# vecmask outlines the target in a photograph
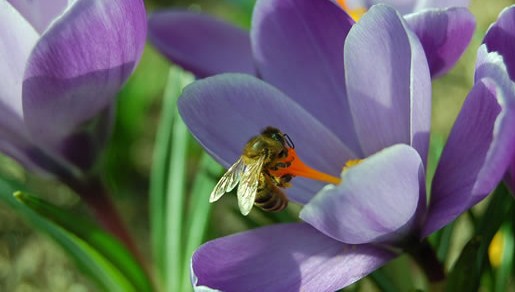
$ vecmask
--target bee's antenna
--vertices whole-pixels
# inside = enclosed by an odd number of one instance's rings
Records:
[[[284,134],[284,136],[286,139],[286,143],[290,148],[294,149],[295,147],[293,142],[290,137],[286,134]]]

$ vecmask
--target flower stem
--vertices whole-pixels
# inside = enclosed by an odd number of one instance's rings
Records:
[[[417,263],[421,268],[426,275],[429,281],[432,283],[442,282],[446,278],[443,265],[438,259],[434,250],[428,241],[426,239],[413,245],[406,250]]]
[[[129,233],[109,196],[108,192],[99,178],[92,178],[83,180],[79,180],[72,177],[69,177],[64,180],[69,187],[77,193],[93,213],[97,221],[110,233],[123,243],[127,248],[136,258],[140,263],[144,264],[143,257]]]

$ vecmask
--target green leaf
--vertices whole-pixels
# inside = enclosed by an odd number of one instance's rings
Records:
[[[478,268],[480,273],[482,273],[488,260],[488,247],[494,236],[501,226],[504,221],[511,219],[510,214],[513,210],[513,198],[504,184],[501,183],[490,197],[489,203],[484,213],[478,220],[477,228],[475,232],[476,236],[482,237],[482,243],[478,255]]]
[[[166,260],[166,287],[169,292],[180,291],[182,276],[182,272],[185,267],[182,266],[183,260],[185,256],[183,249],[184,236],[183,238],[185,195],[186,171],[186,164],[189,134],[186,127],[180,118],[175,118],[172,135],[171,154],[169,162],[169,173],[166,191],[166,225],[165,236],[166,252],[165,256]]]
[[[87,219],[79,217],[40,199],[18,191],[14,195],[16,199],[39,214],[41,216],[53,222],[86,243],[122,272],[125,276],[138,291],[152,291],[152,286],[145,272],[129,251],[115,238],[102,230],[98,225]]]
[[[45,233],[58,243],[77,263],[79,267],[107,291],[151,291],[152,287],[141,268],[132,257],[119,242],[102,231],[91,223],[41,200],[16,191],[19,187],[0,179],[0,200],[10,206],[32,226]],[[12,194],[16,192],[16,199]],[[64,220],[66,224],[60,225]]]
[[[210,194],[217,182],[213,178],[213,174],[221,172],[223,168],[206,153],[203,153],[197,175],[196,175],[189,198],[190,198],[188,213],[187,227],[186,231],[187,239],[184,251],[185,258],[183,264],[182,289],[179,291],[188,291],[192,289],[190,281],[190,271],[189,269],[191,256],[197,247],[203,242],[209,221],[209,217],[211,213],[211,204],[208,199]]]
[[[480,274],[477,268],[477,255],[480,249],[481,243],[481,237],[474,237],[466,244],[459,257],[449,274],[446,291],[478,291]]]
[[[440,261],[443,262],[447,259],[451,244],[451,241],[456,221],[453,221],[452,223],[446,226],[438,232],[436,234],[434,240],[434,244],[436,251],[437,256]]]
[[[431,194],[431,183],[435,173],[437,166],[445,144],[445,140],[443,136],[434,132],[431,133],[430,141],[428,157],[428,164],[426,170],[426,178],[427,194]]]
[[[479,287],[479,280],[484,271],[487,266],[488,260],[488,248],[495,234],[503,223],[510,220],[513,209],[513,199],[506,187],[501,183],[491,196],[487,208],[480,218],[477,218],[475,237],[470,240],[464,248],[452,270],[449,275],[447,291],[476,291]]]
[[[382,269],[379,269],[370,274],[370,278],[375,284],[380,291],[387,292],[392,292],[399,291],[399,290],[392,281],[385,273]]]
[[[177,113],[176,102],[184,87],[194,80],[193,76],[173,66],[170,70],[167,84],[164,95],[163,108],[156,138],[156,142],[154,150],[153,165],[150,184],[150,213],[153,254],[153,258],[161,280],[165,282],[166,291],[178,291],[181,286],[183,254],[181,248],[183,240],[183,233],[185,173],[189,135],[186,127]]]
[[[513,268],[513,264],[515,249],[515,245],[513,235],[513,220],[503,225],[500,230],[500,234],[502,242],[502,251],[501,262],[495,274],[495,291],[498,292],[509,291],[510,276]]]

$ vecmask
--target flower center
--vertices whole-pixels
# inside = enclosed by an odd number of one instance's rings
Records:
[[[346,2],[346,0],[337,0],[337,2],[340,6],[341,8],[345,10],[354,21],[358,21],[361,17],[367,10],[365,7],[361,7],[353,8],[354,9],[349,8]]]
[[[279,178],[287,176],[296,177],[294,176],[299,176],[320,181],[337,185],[341,182],[341,179],[314,169],[306,165],[297,155],[295,149],[291,148],[288,148],[288,155],[283,159],[278,160],[275,165],[279,166],[269,169],[269,173],[273,176]]]

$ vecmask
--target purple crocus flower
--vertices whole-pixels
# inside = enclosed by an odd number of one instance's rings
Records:
[[[179,112],[195,137],[225,167],[237,160],[246,141],[268,125],[281,129],[294,140],[299,157],[315,168],[337,176],[347,160],[364,159],[361,163],[342,171],[342,184],[323,187],[320,183],[296,177],[287,192],[290,199],[305,204],[300,216],[304,223],[284,224],[261,228],[211,241],[200,247],[192,257],[192,281],[197,290],[214,289],[228,291],[333,291],[355,282],[404,251],[408,251],[419,244],[421,239],[444,226],[487,195],[501,179],[505,169],[494,167],[505,155],[512,142],[501,138],[511,127],[498,128],[508,119],[504,93],[505,84],[494,78],[476,76],[476,82],[467,99],[452,131],[433,180],[430,204],[426,204],[425,170],[430,128],[431,80],[428,66],[422,46],[403,18],[391,8],[381,5],[372,7],[356,25],[330,2],[302,0],[257,2],[251,34],[258,71],[266,82],[246,74],[223,74],[198,81],[186,88],[179,101]]]
[[[385,4],[391,6],[404,15],[425,10],[426,9],[432,9],[437,8],[444,9],[448,7],[468,7],[470,2],[469,0],[333,0],[337,3],[342,3],[350,9],[368,9],[372,6],[378,4]]]
[[[335,0],[340,5],[352,11],[365,11],[373,5],[381,3],[386,4],[391,6],[403,14],[409,26],[419,38],[426,54],[431,72],[433,78],[441,76],[448,72],[455,64],[466,48],[472,37],[475,25],[474,17],[463,7],[468,7],[470,0],[454,0],[448,1],[434,0]]]
[[[3,75],[0,82],[0,150],[14,158],[30,169],[60,175],[64,172],[74,172],[90,168],[110,131],[114,97],[134,69],[142,53],[146,36],[146,14],[142,0],[80,0],[74,1],[60,0],[46,1],[0,0],[0,71]]]
[[[485,71],[490,73],[494,79],[499,79],[507,76],[509,79],[502,80],[506,83],[506,106],[510,112],[515,110],[514,98],[515,94],[515,89],[513,83],[515,79],[515,6],[512,6],[502,11],[498,19],[489,29],[484,39],[484,44],[481,49],[483,62],[479,64],[486,68],[496,69],[494,74],[489,71]],[[506,176],[506,181],[515,196],[515,155],[511,154],[512,159],[505,161],[498,161],[503,165],[509,161],[508,172]],[[497,127],[509,127],[515,123],[515,120],[505,121],[506,124]],[[510,139],[515,142],[515,137],[506,135],[501,138],[506,139]],[[484,74],[477,74],[475,79],[482,78]],[[513,115],[507,113],[508,118]],[[506,149],[513,152],[515,149]],[[506,154],[508,158],[510,154]]]
[[[166,56],[172,61],[192,72],[199,77],[205,77],[220,73],[235,72],[252,74],[267,79],[266,72],[260,72],[261,66],[255,62],[260,62],[260,50],[266,49],[258,47],[256,36],[252,34],[259,33],[257,28],[262,20],[260,15],[262,8],[255,9],[252,25],[251,35],[247,32],[222,21],[200,13],[184,11],[166,11],[154,13],[149,19],[149,40]],[[464,6],[466,1],[453,0],[455,1],[385,1],[397,8],[403,8],[398,2],[409,2],[420,7],[420,10],[410,10],[410,14],[405,15],[407,23],[420,39],[428,60],[432,77],[437,77],[443,75],[451,69],[465,50],[472,37],[475,26],[475,20],[465,7],[444,8],[454,6]],[[326,31],[322,26],[319,31],[308,31],[309,25],[302,24],[298,27],[292,28],[288,31],[277,31],[275,37],[283,37],[290,38],[292,33],[299,39],[308,34],[315,35]],[[285,67],[284,74],[289,74],[289,70],[305,70],[305,62],[317,62],[317,60],[300,59],[293,63],[290,56],[280,61]],[[283,55],[298,49],[293,45],[282,44]],[[256,7],[265,7],[270,5],[268,0],[257,1]],[[292,10],[279,10],[273,13],[284,14],[293,14]],[[340,26],[345,27],[349,26],[346,22],[354,20],[343,19]],[[306,45],[311,41],[317,42],[317,38],[302,40]],[[320,6],[319,2],[325,2],[330,0],[311,0]],[[311,58],[317,58],[315,54],[298,57]],[[277,47],[269,47],[266,51],[276,51]],[[335,4],[331,10],[337,10],[342,9]],[[343,47],[343,39],[339,38],[340,46]],[[334,11],[331,14],[337,14],[342,12]],[[276,22],[267,25],[278,25]],[[287,20],[295,16],[289,15]],[[306,22],[311,18],[307,15]]]

